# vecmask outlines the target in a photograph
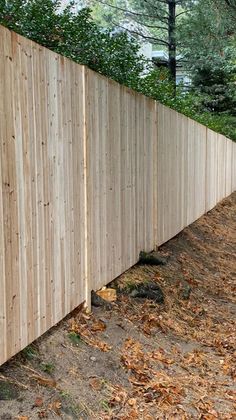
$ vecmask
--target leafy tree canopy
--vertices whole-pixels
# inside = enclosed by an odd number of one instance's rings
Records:
[[[202,101],[203,109],[218,112],[228,112],[236,115],[236,94],[235,90],[236,72],[236,55],[235,42],[236,28],[235,21],[230,14],[225,11],[222,7],[222,3],[211,0],[199,0],[183,19],[181,23],[179,35],[182,41],[182,52],[186,61],[186,66],[191,70],[193,85],[202,95]]]
[[[87,8],[82,9],[75,13],[73,7],[75,3],[71,2],[65,8],[61,8],[62,2],[58,0],[0,0],[0,23],[17,32],[61,54],[70,58],[122,83],[130,85],[132,81],[137,79],[144,68],[144,58],[138,55],[139,46],[137,42],[129,37],[126,33],[113,33],[109,30],[101,30],[98,26],[92,19],[90,10]]]

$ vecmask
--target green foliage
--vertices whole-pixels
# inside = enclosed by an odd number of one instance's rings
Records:
[[[194,89],[188,92],[181,86],[177,87],[176,94],[174,97],[173,92],[174,88],[168,77],[168,72],[165,70],[159,69],[153,71],[144,78],[140,80],[138,86],[134,87],[142,93],[153,98],[183,114],[193,119],[219,133],[224,135],[233,140],[236,141],[236,121],[235,108],[224,112],[210,112],[203,104],[207,96]],[[209,101],[213,101],[212,96],[208,95]]]
[[[196,116],[195,119],[201,123],[207,126],[213,130],[219,133],[224,135],[229,138],[235,141],[236,141],[236,116],[235,116],[228,114],[222,114],[210,113],[206,112]]]
[[[186,92],[179,86],[176,91],[166,69],[148,67],[144,59],[139,53],[139,43],[124,32],[115,32],[110,29],[103,29],[92,19],[90,10],[85,8],[75,13],[73,1],[65,8],[61,8],[62,2],[58,0],[0,0],[0,23],[13,30],[69,58],[121,83],[161,102],[227,136],[236,140],[236,127],[235,68],[236,64],[235,41],[236,25],[231,13],[225,14],[220,4],[214,10],[214,0],[183,1],[183,5],[189,3],[191,12],[186,16],[181,14],[182,34],[179,41],[184,39],[185,45],[183,51],[193,75],[194,91]],[[162,20],[165,7],[162,3],[162,7],[155,11],[153,19],[159,14]],[[35,355],[29,348],[24,350],[26,357],[31,358]],[[156,28],[150,28],[154,36],[164,35],[159,33],[160,29]],[[71,336],[70,338],[78,343],[80,338]],[[139,6],[143,4],[141,0]]]
[[[47,362],[49,363],[42,363],[40,366],[42,371],[43,371],[49,374],[52,374],[55,369],[55,367],[53,363]]]
[[[83,0],[83,4],[91,9],[91,15],[93,19],[101,28],[114,29],[116,25],[115,26],[115,22],[121,22],[124,18],[124,12],[121,10],[116,8],[117,6],[121,8],[126,6],[125,5],[123,0],[109,0],[109,3],[105,4],[95,0]]]
[[[198,94],[191,92],[183,94],[179,93],[173,100],[169,100],[167,104],[172,108],[181,113],[193,119],[219,133],[224,135],[232,140],[236,141],[236,115],[232,115],[229,111],[227,112],[211,112],[204,110],[202,106],[203,98],[202,94]]]
[[[205,61],[204,63],[198,62],[192,72],[192,78],[193,86],[195,86],[197,92],[201,93],[203,111],[210,111],[218,113],[230,111],[234,115],[236,115],[236,91],[235,87],[236,71],[236,66],[226,58],[221,59],[212,57],[211,60]]]
[[[38,358],[38,352],[36,348],[32,345],[29,345],[22,350],[22,354],[26,359],[30,360]]]
[[[61,1],[57,0],[34,0],[22,1],[16,0],[8,1],[0,0],[0,23],[54,51],[68,57],[81,64],[84,64],[96,71],[121,83],[129,85],[133,79],[136,79],[143,70],[144,66],[144,61],[142,57],[138,55],[139,46],[135,40],[129,38],[127,34],[123,33],[113,33],[109,30],[102,30],[92,21],[90,9],[86,8],[74,14],[72,1],[64,10],[60,9],[61,5]]]
[[[81,344],[82,339],[81,339],[80,335],[72,331],[72,333],[71,331],[68,335],[73,344],[77,346],[80,344]]]
[[[210,0],[199,0],[181,22],[179,34],[180,38],[184,40],[182,43],[182,52],[192,76],[192,82],[195,89],[195,93],[201,95],[202,112],[210,111],[215,113],[228,112],[236,116],[236,95],[235,91],[236,71],[236,55],[235,46],[236,24],[230,13],[225,13],[225,7],[222,7],[222,2]]]
[[[0,398],[1,404],[3,404],[2,401],[8,401],[16,399],[19,397],[19,390],[17,386],[9,381],[9,382],[5,380],[5,377],[4,380],[0,380]],[[2,418],[6,418],[4,414],[3,414]]]
[[[173,82],[170,79],[168,70],[165,68],[158,68],[154,69],[150,69],[147,75],[141,77],[134,82],[132,87],[136,90],[154,99],[162,102],[167,104],[170,99],[174,97],[175,93],[175,90]]]

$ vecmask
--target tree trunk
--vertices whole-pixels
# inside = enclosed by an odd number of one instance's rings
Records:
[[[175,86],[176,84],[176,39],[175,35],[176,21],[176,0],[167,0],[168,6],[168,10],[169,14],[168,19],[168,28],[169,54],[168,65],[171,77],[174,82]]]

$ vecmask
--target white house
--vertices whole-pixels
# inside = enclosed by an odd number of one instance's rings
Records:
[[[188,72],[184,67],[184,64],[182,60],[182,56],[181,55],[177,55],[177,60],[176,77],[176,81],[177,85],[182,84],[187,87],[191,84],[191,78]],[[162,50],[155,50],[153,51],[152,52],[152,59],[153,63],[157,66],[163,66],[167,67],[168,63],[168,55],[166,51]]]

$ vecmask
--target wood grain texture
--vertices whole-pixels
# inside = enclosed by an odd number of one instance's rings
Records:
[[[0,26],[0,278],[0,365],[49,329],[85,300],[90,304],[90,292],[107,284],[137,262],[141,250],[150,251],[170,239],[236,189],[236,144],[187,117],[36,44]]]
[[[1,231],[0,237],[1,283],[0,326],[1,330],[0,347],[0,362],[2,363],[31,342],[60,320],[85,299],[84,246],[85,242],[84,221],[85,216],[84,203],[84,123],[83,86],[84,68],[51,52],[28,40],[0,27],[0,67],[1,79],[0,86],[1,174],[1,201],[0,205]]]
[[[160,245],[174,236],[199,217],[205,212],[206,178],[206,128],[192,120],[162,105],[158,104],[158,135],[157,139],[158,161],[157,184],[158,182],[157,201],[158,224],[157,228],[158,236],[157,244]]]
[[[87,69],[86,73],[86,95],[87,135],[88,199],[88,258],[89,276],[92,286],[97,289],[112,280],[138,261],[139,253],[142,249],[152,250],[154,246],[154,180],[153,176],[154,160],[154,151],[156,122],[155,102],[93,72]]]

